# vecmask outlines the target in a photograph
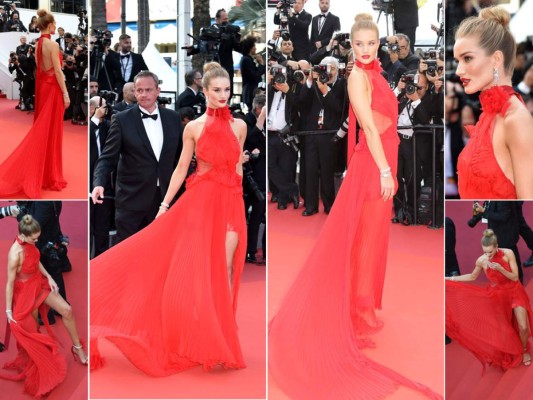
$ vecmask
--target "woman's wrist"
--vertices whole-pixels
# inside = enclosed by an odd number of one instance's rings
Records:
[[[380,177],[383,178],[387,178],[392,176],[391,169],[390,167],[385,167],[387,168],[380,169]]]

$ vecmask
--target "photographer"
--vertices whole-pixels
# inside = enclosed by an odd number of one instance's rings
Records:
[[[26,35],[24,35],[20,37],[20,44],[21,45],[17,46],[15,51],[17,55],[22,55],[20,54],[26,55],[30,46],[31,45],[27,44],[27,39]]]
[[[307,13],[304,9],[304,0],[294,0],[291,7],[291,0],[285,0],[278,3],[276,12],[274,16],[274,23],[280,26],[283,31],[288,30],[290,37],[294,46],[293,56],[296,60],[309,59],[310,42],[308,33],[312,18],[311,14]]]
[[[75,59],[73,55],[66,55],[64,60],[62,69],[65,77],[65,82],[68,92],[70,98],[73,99],[76,97],[76,87],[79,77],[78,73]],[[72,102],[65,111],[64,116],[64,120],[72,119],[73,115],[74,104]]]
[[[389,36],[380,39],[380,46],[388,46],[388,52],[384,53],[383,51],[380,52],[380,56],[382,60],[383,67],[387,72],[389,69],[389,63],[395,64],[398,60],[407,70],[413,70],[418,69],[420,59],[410,51],[410,40],[408,36],[398,32],[395,36]]]
[[[341,29],[339,17],[336,16],[329,12],[330,0],[319,0],[319,6],[321,13],[312,18],[310,43],[311,41],[310,55],[327,45],[331,40],[335,32]]]
[[[111,72],[106,69],[106,60],[109,55],[116,55],[117,53],[110,49],[112,34],[110,31],[104,31],[94,30],[94,36],[90,36],[90,75],[95,77],[101,90],[112,90],[111,77]]]
[[[185,73],[185,82],[187,87],[178,97],[176,106],[178,110],[187,107],[191,107],[197,116],[198,116],[204,113],[206,108],[206,104],[205,97],[202,91],[202,71],[194,69]]]
[[[298,158],[298,149],[296,136],[292,132],[297,122],[297,98],[301,85],[295,82],[288,83],[288,76],[280,74],[280,71],[287,71],[284,67],[278,64],[270,68],[267,75],[268,110],[268,167],[270,187],[272,194],[272,201],[278,203],[277,207],[280,211],[287,209],[287,203],[292,202],[295,209],[299,207],[299,190],[296,181],[296,165]],[[308,63],[302,60],[302,67],[308,67]]]
[[[249,161],[243,164],[243,181],[245,197],[245,210],[252,208],[248,218],[247,251],[246,261],[256,263],[257,261],[255,256],[257,251],[258,235],[261,222],[265,220],[266,202],[265,194],[266,192],[266,140],[264,131],[267,111],[266,106],[266,95],[258,95],[254,97],[251,110],[246,114],[245,119],[248,128],[244,148],[249,157]],[[263,233],[262,244],[263,242],[263,259],[266,259],[266,252],[265,233]]]
[[[262,76],[266,70],[262,56],[260,54],[256,54],[256,46],[257,38],[250,36],[241,41],[241,45],[243,56],[241,59],[240,66],[241,71],[243,88],[242,91],[242,102],[246,104],[250,111],[252,108],[252,102],[254,98],[254,91],[257,87],[258,83],[262,81]]]
[[[318,65],[326,57],[330,56],[334,57],[338,60],[340,64],[346,65],[348,62],[348,55],[351,49],[351,45],[349,35],[348,33],[344,33],[336,32],[328,44],[320,49],[314,52],[310,57],[310,62],[314,65]]]
[[[1,5],[0,6],[0,33],[5,32],[8,19],[7,14],[5,11],[4,7]]]
[[[96,205],[90,202],[90,228],[93,256],[95,257],[107,250],[109,247],[109,233],[114,217],[114,191],[111,184],[112,180],[111,178],[104,188],[104,198],[102,204]],[[105,99],[97,96],[91,98],[89,103],[90,127],[90,179],[89,184],[91,193],[93,189],[93,176],[96,163],[106,143],[110,126],[109,121],[105,118],[108,112],[108,108]]]
[[[424,78],[420,79],[416,71],[410,71],[402,76],[397,88],[401,90],[399,97],[398,120],[398,127],[410,127],[397,130],[400,137],[397,174],[398,190],[393,200],[395,216],[392,222],[408,225],[414,222],[413,218],[414,206],[413,191],[416,184],[418,195],[420,188],[421,172],[417,171],[417,183],[413,178],[413,146],[412,139],[417,125],[430,123],[433,111],[431,103],[426,96],[427,88],[427,82]],[[425,143],[425,137],[430,135],[417,135],[417,155],[419,152],[420,142]],[[431,152],[425,155],[425,159],[429,156],[431,161]],[[428,151],[424,146],[424,151]]]
[[[333,139],[335,133],[339,129],[346,116],[348,105],[346,80],[338,77],[339,64],[337,58],[327,57],[322,60],[319,66],[315,66],[302,86],[299,97],[303,131],[314,131],[316,132],[305,137],[305,165],[303,173],[305,174],[305,202],[306,208],[303,212],[302,216],[310,216],[319,212],[319,189],[324,208],[324,212],[328,215],[335,198],[334,177],[337,151]],[[331,131],[335,132],[322,133],[318,131]]]
[[[15,108],[24,111],[33,109],[33,97],[35,93],[34,75],[35,67],[35,61],[32,50],[29,51],[30,56],[29,57],[24,54],[17,55],[15,52],[11,52],[8,64],[8,68],[10,73],[16,72],[15,82],[19,83],[20,87],[19,91],[20,97],[19,103]]]
[[[231,98],[234,92],[233,86],[234,72],[233,50],[242,53],[240,38],[239,27],[229,24],[228,15],[224,9],[220,9],[216,11],[215,20],[215,24],[212,25],[222,31],[218,53],[221,66],[228,72],[230,79]]]
[[[400,32],[406,35],[409,39],[410,51],[412,54],[414,51],[414,45],[416,41],[416,30],[419,24],[417,0],[398,0],[393,1],[394,31],[396,33]],[[411,69],[409,66],[407,69]]]
[[[27,32],[26,28],[21,21],[20,21],[18,12],[13,12],[9,21],[7,21],[6,26],[6,32]]]
[[[267,44],[269,60],[268,61],[269,66],[277,64],[282,65],[280,66],[290,67],[294,70],[298,69],[298,60],[294,59],[292,55],[294,49],[292,41],[286,36],[286,38],[282,38],[282,40],[279,46],[276,44],[281,36],[280,35],[280,30],[275,30],[273,35],[273,39],[268,42]]]
[[[123,100],[117,103],[113,107],[114,112],[120,112],[132,108],[136,103],[135,90],[134,83],[129,82],[124,85],[123,90]]]

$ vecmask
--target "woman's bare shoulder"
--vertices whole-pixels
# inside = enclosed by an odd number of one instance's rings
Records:
[[[510,104],[504,118],[504,125],[507,139],[513,141],[515,140],[525,145],[528,144],[533,144],[533,118],[522,102],[514,96],[509,100]]]

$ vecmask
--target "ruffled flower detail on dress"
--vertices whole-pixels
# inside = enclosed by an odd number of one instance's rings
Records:
[[[216,109],[208,107],[207,108],[206,112],[208,116],[212,116],[221,118],[225,120],[232,121],[233,121],[233,117],[230,111],[228,106],[217,108]]]
[[[498,114],[503,115],[507,110],[510,104],[508,100],[513,92],[512,88],[508,86],[494,86],[486,90],[482,91],[479,98],[481,103],[483,112]]]

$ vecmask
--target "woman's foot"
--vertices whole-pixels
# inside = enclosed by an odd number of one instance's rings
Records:
[[[84,350],[83,346],[84,345],[81,344],[77,345],[73,345],[71,350],[73,355],[74,360],[79,360],[79,362],[83,365],[88,365],[88,357]]]
[[[530,354],[527,351],[523,353],[523,364],[526,366],[530,366],[531,364],[532,359]]]

